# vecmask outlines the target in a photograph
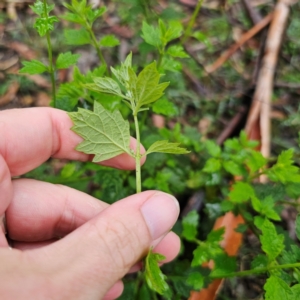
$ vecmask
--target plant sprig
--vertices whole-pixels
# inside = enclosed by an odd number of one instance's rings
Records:
[[[56,70],[61,69],[65,69],[77,63],[80,56],[79,54],[72,54],[71,52],[61,53],[57,56],[56,64],[53,60],[53,55],[52,46],[50,38],[50,32],[54,30],[54,23],[59,22],[58,18],[55,16],[51,16],[50,13],[54,8],[54,4],[49,6],[45,0],[42,1],[38,0],[30,8],[39,16],[35,19],[34,27],[38,32],[41,37],[45,35],[47,40],[48,60],[48,65],[45,64],[37,60],[23,61],[24,67],[18,72],[22,73],[35,74],[40,74],[46,72],[50,74],[52,90],[53,107],[56,107],[56,85],[55,74]]]
[[[71,129],[84,139],[76,148],[79,151],[89,154],[94,154],[93,162],[99,162],[112,158],[123,153],[126,153],[135,158],[136,166],[136,193],[141,192],[141,157],[155,152],[177,154],[185,154],[190,152],[185,149],[180,147],[178,143],[170,143],[166,140],[153,143],[144,154],[140,152],[140,136],[138,118],[138,113],[149,109],[149,105],[158,100],[162,95],[169,83],[165,82],[159,83],[161,76],[157,70],[155,62],[147,65],[137,76],[132,67],[132,54],[130,53],[119,69],[110,68],[116,79],[105,77],[96,77],[93,84],[86,84],[85,87],[94,91],[101,93],[113,94],[121,97],[126,105],[130,107],[134,119],[137,144],[135,151],[129,147],[130,141],[129,122],[122,117],[119,111],[110,112],[105,110],[99,103],[95,101],[93,112],[85,109],[80,109],[76,112],[69,113],[74,125]],[[159,260],[163,260],[163,256],[150,250],[145,263],[147,281],[150,288],[161,294],[168,288],[164,278],[157,264]]]

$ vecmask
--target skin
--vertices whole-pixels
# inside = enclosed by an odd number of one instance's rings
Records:
[[[179,251],[180,239],[170,231],[179,214],[179,207],[175,198],[162,192],[148,191],[136,194],[109,205],[86,194],[62,185],[57,185],[30,179],[12,179],[37,167],[51,157],[56,158],[81,161],[91,160],[91,156],[73,150],[82,139],[71,131],[72,123],[65,112],[50,108],[32,108],[9,110],[0,112],[0,267],[0,299],[114,299],[121,295],[123,288],[122,278],[127,273],[139,270],[141,260],[151,246],[158,252],[166,256],[166,263],[175,258]],[[106,161],[102,165],[127,170],[134,169],[135,165],[134,159],[125,154]],[[132,138],[130,147],[134,149],[137,142]],[[12,241],[11,249],[8,244],[5,233]]]

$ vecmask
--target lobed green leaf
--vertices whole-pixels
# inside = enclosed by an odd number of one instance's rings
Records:
[[[83,28],[81,28],[77,30],[73,29],[65,29],[64,31],[65,41],[67,45],[85,45],[90,43],[91,41],[90,35],[89,34],[87,30]]]
[[[145,259],[145,278],[148,285],[151,289],[162,295],[164,293],[168,290],[168,286],[166,282],[166,277],[161,271],[158,264],[159,262],[164,260],[165,258],[166,257],[158,253],[153,253],[152,247],[148,253]]]
[[[262,245],[262,249],[267,255],[270,261],[273,261],[276,257],[280,255],[280,254],[284,248],[284,236],[281,234],[277,234],[274,224],[267,219],[265,219],[265,220],[261,227],[262,233],[262,235],[260,235],[260,240]]]
[[[30,61],[24,61],[21,63],[25,66],[18,72],[23,73],[27,73],[32,75],[35,74],[40,74],[45,72],[48,71],[48,67],[41,62],[37,60],[32,60]]]
[[[190,241],[192,241],[196,238],[197,234],[197,227],[199,223],[199,216],[196,210],[194,210],[190,212],[183,218],[182,223],[183,228],[182,235],[184,238]]]
[[[75,64],[76,64],[80,56],[80,54],[72,54],[70,51],[65,53],[60,53],[57,59],[56,64],[56,68],[59,69],[66,69]]]
[[[105,47],[114,47],[120,44],[119,38],[118,40],[114,35],[106,35],[101,38],[100,43],[99,41],[100,46]]]
[[[154,152],[164,153],[177,154],[186,154],[190,152],[191,151],[186,150],[185,148],[179,147],[179,143],[170,143],[166,140],[161,140],[163,141],[157,141],[150,146],[146,153],[146,155],[147,155]]]
[[[74,124],[74,125],[71,129],[84,139],[76,148],[79,151],[89,154],[94,154],[93,162],[100,162],[114,157],[125,152],[132,156],[129,146],[130,140],[129,123],[123,119],[119,111],[111,113],[105,110],[99,103],[95,102],[94,105],[94,112],[80,108],[77,112],[68,113]]]
[[[253,188],[250,184],[243,182],[235,182],[233,186],[231,192],[230,190],[229,197],[230,201],[234,202],[235,203],[240,203],[248,201],[252,196],[255,196],[255,193]]]

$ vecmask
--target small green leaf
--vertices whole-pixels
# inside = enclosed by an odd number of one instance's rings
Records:
[[[72,54],[70,51],[65,53],[60,53],[57,59],[56,64],[56,68],[59,69],[66,69],[75,64],[76,64],[80,56],[80,54]]]
[[[164,90],[166,89],[169,84],[168,82],[160,83],[159,85],[159,80],[161,76],[157,70],[155,61],[144,68],[139,74],[137,79],[133,73],[128,73],[131,77],[130,88],[136,103],[136,112],[143,106],[154,102],[160,98],[163,94]]]
[[[190,212],[183,218],[182,223],[183,229],[182,236],[186,239],[190,241],[194,240],[196,238],[197,234],[197,227],[199,223],[199,216],[196,210],[194,210]]]
[[[162,45],[161,42],[159,29],[153,26],[149,25],[145,22],[143,22],[142,29],[142,37],[147,43],[156,47],[157,48]]]
[[[269,261],[268,262],[268,257],[266,255],[262,254],[258,254],[251,262],[251,269],[263,268],[267,266]]]
[[[92,23],[106,12],[106,10],[107,10],[105,6],[103,6],[98,9],[89,9],[87,13],[87,17],[89,21],[90,22]]]
[[[281,219],[277,212],[274,209],[274,200],[272,196],[267,196],[261,203],[262,205],[260,213],[268,218],[276,221],[280,221]]]
[[[221,150],[220,146],[215,143],[214,141],[210,140],[206,140],[205,143],[206,148],[209,154],[214,157],[220,157],[221,151]]]
[[[87,30],[83,28],[79,28],[81,29],[65,29],[64,31],[65,41],[67,45],[82,45],[89,44],[91,41],[90,36]]]
[[[267,174],[271,180],[276,182],[280,182],[284,184],[291,182],[297,183],[300,182],[300,169],[297,167],[292,164],[294,164],[293,157],[294,150],[292,148],[290,149],[282,152],[278,157],[277,163],[270,168],[267,172]]]
[[[262,249],[267,255],[270,261],[272,261],[281,253],[284,248],[284,236],[281,234],[277,234],[274,224],[267,219],[266,218],[261,228],[262,232],[262,235],[260,235],[260,240],[262,245]]]
[[[99,46],[106,47],[114,47],[120,44],[119,38],[118,40],[114,35],[105,35],[107,36],[102,37],[99,44],[101,45]]]
[[[34,12],[38,15],[41,16],[43,13],[44,15],[44,5],[42,1],[37,1],[33,4],[35,5],[29,5],[29,6],[33,11]]]
[[[170,21],[168,24],[168,28],[166,32],[163,37],[167,42],[171,42],[170,41],[180,37],[182,35],[183,29],[182,23],[178,21]]]
[[[234,205],[231,201],[230,201],[225,200],[221,202],[221,208],[223,212],[227,212],[233,210],[235,206]]]
[[[47,32],[54,30],[54,24],[55,22],[59,22],[58,18],[54,16],[49,16],[46,18],[47,17],[43,17],[37,18],[33,27],[37,30],[40,36],[42,36],[46,35]]]
[[[179,143],[170,143],[166,140],[161,140],[163,141],[157,141],[150,146],[146,153],[146,155],[147,155],[154,152],[164,153],[179,154],[186,154],[190,152],[191,151],[186,150],[185,148],[179,147]]]
[[[85,20],[80,16],[79,15],[74,13],[66,12],[65,14],[60,16],[60,18],[70,22],[79,24],[83,25],[85,24]]]
[[[296,234],[298,239],[300,240],[300,214],[298,214],[296,220],[295,224],[296,230]]]
[[[252,196],[251,199],[251,203],[254,210],[258,212],[261,212],[262,207],[262,203],[261,202],[256,196]]]
[[[285,281],[278,277],[272,275],[270,278],[268,278],[264,286],[264,290],[266,291],[265,298],[267,300],[281,300],[285,299],[289,300],[292,295],[293,297],[293,293],[291,289],[287,284]]]
[[[169,47],[168,46],[167,53],[168,54],[173,57],[184,58],[186,58],[190,56],[186,53],[181,45],[173,45]]]
[[[40,74],[46,72],[44,71],[48,71],[48,67],[43,64],[42,62],[36,60],[32,60],[30,61],[24,61],[21,63],[25,66],[18,72],[23,73],[27,73],[32,75],[35,74]]]
[[[164,115],[168,117],[171,117],[177,114],[177,107],[170,101],[164,97],[162,97],[162,98],[158,100],[152,105],[152,109],[154,113]]]
[[[256,172],[257,171],[262,168],[262,167],[266,165],[267,161],[267,159],[262,156],[261,152],[253,150],[249,150],[251,154],[252,155],[248,157],[246,163],[252,173]]]
[[[248,201],[252,196],[255,196],[254,190],[252,186],[250,184],[243,182],[236,182],[233,186],[232,190],[230,191],[229,196],[230,201],[237,203],[240,203]]]
[[[197,247],[193,252],[193,257],[194,255],[191,265],[193,267],[200,266],[204,263],[208,262],[212,257],[211,253],[210,253],[208,248],[205,244]]]
[[[158,264],[159,262],[164,260],[165,258],[166,257],[158,253],[153,253],[152,247],[148,253],[145,259],[145,278],[148,285],[151,289],[162,295],[162,294],[168,290],[168,286],[165,280],[167,278],[166,277],[161,271]]]
[[[204,166],[203,171],[207,173],[213,173],[219,171],[221,168],[221,163],[220,159],[212,157],[207,160]]]
[[[216,276],[221,277],[226,274],[231,273],[236,271],[237,264],[236,263],[236,257],[228,256],[228,255],[224,253],[215,257],[214,260],[215,265],[210,275],[212,276]]]
[[[84,139],[76,148],[79,151],[89,154],[94,154],[93,162],[100,162],[114,157],[125,152],[132,156],[129,146],[130,141],[129,122],[124,120],[119,111],[111,113],[107,111],[99,104],[95,101],[94,106],[94,112],[83,109],[79,109],[78,112],[68,113],[74,124],[74,125],[71,129]]]
[[[208,234],[207,238],[207,242],[212,243],[218,243],[222,241],[223,239],[223,237],[225,232],[225,228],[223,227],[215,230],[213,230]]]
[[[194,272],[190,273],[186,281],[187,283],[188,284],[192,286],[194,290],[198,290],[202,289],[202,288],[204,284],[204,278],[202,274],[198,272]]]
[[[237,163],[231,160],[224,160],[222,163],[223,166],[226,171],[231,174],[236,176],[243,175],[245,171],[243,167]]]

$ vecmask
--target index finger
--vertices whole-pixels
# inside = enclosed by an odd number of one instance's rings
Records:
[[[0,111],[0,211],[0,218],[6,210],[12,197],[13,192],[11,182],[11,176],[19,176],[37,167],[51,157],[73,160],[84,161],[91,160],[92,156],[75,150],[75,146],[81,142],[82,138],[69,129],[74,125],[66,112],[57,109],[49,108],[28,108],[24,109],[17,109]],[[102,163],[104,165],[129,170],[135,168],[135,162],[133,158],[127,154],[123,154]],[[136,143],[135,139],[131,138],[130,148],[135,149]]]
[[[52,157],[59,158],[82,161],[90,160],[91,156],[75,150],[75,146],[81,142],[82,138],[69,129],[74,125],[66,112],[57,109],[49,108],[29,108],[25,109],[18,109],[3,111],[0,112],[0,154],[6,162],[12,176],[16,176],[21,175],[35,168]],[[106,161],[102,164],[122,169],[134,169],[135,165],[135,159],[127,154],[123,154]],[[136,142],[132,138],[130,147],[135,148]]]

